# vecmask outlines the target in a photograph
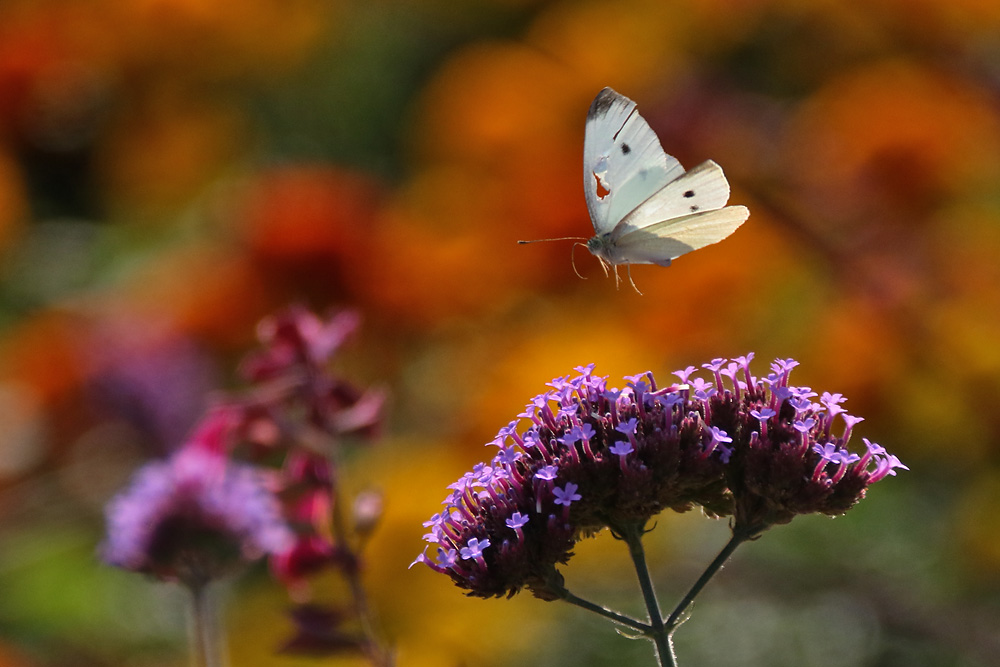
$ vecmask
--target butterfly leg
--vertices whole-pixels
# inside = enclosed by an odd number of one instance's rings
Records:
[[[608,269],[608,263],[602,258],[598,257],[601,266],[606,278],[607,278],[609,274]]]
[[[573,244],[571,251],[571,264],[574,271],[578,278],[582,279],[586,279],[586,277],[582,276],[579,272],[575,264],[575,248],[578,246],[582,246],[586,247],[586,244],[580,243],[578,242]]]
[[[626,263],[627,272],[630,284],[637,293],[637,294],[641,295],[643,294],[637,287],[631,275],[631,269],[630,271],[631,263]],[[617,278],[617,273],[616,276]]]

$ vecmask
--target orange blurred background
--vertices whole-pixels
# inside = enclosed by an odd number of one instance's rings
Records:
[[[860,507],[835,522],[805,516],[743,548],[706,591],[676,639],[681,665],[990,665],[1000,650],[1000,8],[995,1],[633,0],[622,2],[259,0],[5,0],[0,18],[0,665],[185,665],[183,610],[179,592],[100,565],[93,554],[103,531],[102,506],[137,466],[176,445],[216,391],[235,386],[235,362],[252,346],[255,321],[288,302],[359,310],[363,332],[340,358],[338,372],[364,385],[385,386],[392,396],[384,439],[352,460],[344,484],[386,492],[387,514],[367,554],[367,575],[382,627],[403,665],[652,664],[652,652],[578,610],[521,596],[511,601],[474,601],[426,568],[405,569],[421,548],[422,521],[437,511],[445,486],[487,455],[482,447],[549,379],[590,361],[612,379],[650,369],[665,379],[676,368],[755,350],[761,373],[771,357],[796,357],[798,383],[846,394],[850,411],[867,419],[854,433],[879,441],[911,469],[875,487]],[[632,270],[642,296],[605,279],[595,259],[577,251],[575,277],[568,242],[518,246],[515,240],[591,234],[580,182],[584,116],[592,97],[605,85],[633,98],[669,152],[689,168],[709,158],[725,167],[736,203],[750,207],[752,217],[730,239],[661,267]],[[229,588],[227,622],[233,665],[315,664],[273,654],[288,631],[285,595],[260,568]],[[682,594],[727,538],[726,526],[695,516],[662,516],[648,548],[665,607]],[[572,591],[638,613],[641,606],[622,546],[606,535],[584,542],[565,572]]]

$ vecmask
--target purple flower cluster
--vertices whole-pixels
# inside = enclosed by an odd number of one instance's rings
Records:
[[[293,544],[293,535],[283,519],[280,504],[264,483],[263,473],[251,466],[230,461],[222,454],[195,443],[184,447],[168,460],[146,464],[136,473],[130,486],[107,505],[108,538],[103,547],[103,557],[108,563],[130,570],[147,573],[165,580],[178,580],[189,586],[200,586],[231,571],[241,563],[286,550]]]
[[[642,526],[666,507],[681,512],[700,506],[709,516],[733,516],[733,529],[748,537],[803,513],[841,514],[864,497],[867,486],[905,466],[881,447],[864,439],[866,451],[859,455],[847,450],[852,428],[860,419],[844,412],[842,396],[789,385],[789,374],[797,361],[776,360],[766,378],[750,375],[751,354],[733,360],[717,359],[704,366],[712,378],[696,377],[694,366],[675,373],[680,382],[660,389],[649,372],[626,378],[625,389],[609,388],[606,377],[593,375],[594,366],[578,367],[576,377],[558,378],[489,443],[499,450],[489,463],[481,463],[451,486],[442,511],[428,521],[425,539],[436,550],[432,558],[424,551],[416,560],[449,577],[472,595],[483,597],[512,595],[525,586],[544,599],[556,598],[558,578],[554,565],[567,562],[576,541],[607,526],[620,533],[625,526]],[[531,420],[527,430],[519,430],[520,419]]]

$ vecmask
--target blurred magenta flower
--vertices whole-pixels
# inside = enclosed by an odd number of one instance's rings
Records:
[[[257,326],[257,336],[263,347],[247,357],[242,366],[242,374],[251,381],[258,382],[279,376],[299,366],[315,366],[325,364],[341,346],[356,330],[360,320],[356,312],[344,311],[335,314],[326,321],[305,308],[297,304],[264,319]]]
[[[286,517],[295,529],[295,537],[282,552],[271,555],[272,574],[287,587],[296,604],[290,615],[298,633],[284,646],[284,652],[318,654],[362,650],[378,665],[390,660],[389,654],[372,634],[341,628],[341,623],[352,619],[334,608],[314,602],[309,579],[331,570],[351,583],[355,617],[367,616],[367,605],[360,579],[361,547],[382,516],[381,495],[371,490],[359,496],[352,512],[350,498],[344,498],[339,487],[338,463],[345,446],[372,441],[379,431],[385,395],[379,390],[364,390],[330,371],[329,362],[359,325],[357,313],[344,310],[323,319],[301,306],[291,306],[262,321],[257,332],[261,346],[244,360],[240,372],[250,383],[250,388],[235,404],[241,415],[237,438],[250,461],[279,468],[277,475]],[[361,626],[372,629],[372,619],[364,618]]]
[[[346,340],[356,331],[360,320],[355,312],[343,311],[323,319],[302,306],[291,306],[263,320],[257,328],[261,347],[248,355],[241,366],[241,373],[252,385],[237,407],[242,413],[238,439],[250,446],[249,458],[263,464],[280,460],[280,481],[287,519],[296,527],[295,543],[271,560],[272,569],[278,578],[303,598],[302,586],[306,578],[334,565],[349,571],[357,566],[346,534],[336,535],[332,529],[336,501],[336,461],[346,437],[357,436],[364,442],[374,437],[380,424],[384,397],[382,391],[364,391],[330,372],[327,365]],[[366,532],[377,521],[378,515],[364,517]]]
[[[241,375],[253,385],[249,394],[240,402],[244,410],[244,440],[266,446],[285,446],[302,441],[307,429],[325,438],[327,444],[336,447],[344,436],[356,435],[369,440],[377,435],[385,397],[381,391],[362,391],[353,384],[331,373],[327,367],[333,356],[359,326],[359,316],[351,311],[339,312],[324,320],[305,308],[296,304],[260,321],[257,332],[261,347],[247,356],[240,367]]]

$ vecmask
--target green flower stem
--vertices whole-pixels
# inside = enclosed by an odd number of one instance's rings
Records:
[[[722,567],[739,545],[758,536],[763,530],[757,530],[739,531],[735,530],[730,540],[706,569],[669,616],[666,622],[667,632],[672,633],[680,623],[680,620],[686,609],[690,606],[694,599],[709,581]]]
[[[661,667],[676,667],[676,660],[668,627],[664,623],[646,562],[642,540],[644,530],[642,524],[630,524],[618,532],[628,546],[643,596],[650,622],[647,635],[654,642]]]
[[[650,626],[628,616],[619,613],[602,606],[579,597],[564,588],[560,590],[562,600],[574,605],[593,612],[605,617],[621,625],[638,631],[643,634],[648,634],[650,630]]]
[[[215,605],[206,583],[189,586],[190,596],[190,622],[189,630],[191,653],[191,660],[193,667],[223,667],[224,663],[222,646],[223,640],[219,632]]]
[[[338,490],[335,486],[331,492],[333,503],[332,528],[335,541],[340,546],[341,552],[353,566],[343,568],[343,573],[350,588],[354,615],[359,623],[364,637],[363,649],[374,666],[379,667],[393,667],[395,661],[393,652],[382,645],[375,628],[374,613],[370,605],[361,577],[361,568],[355,565],[361,561],[359,551],[350,545],[347,523],[343,513],[343,503]],[[338,469],[338,463],[333,461],[334,468]]]

